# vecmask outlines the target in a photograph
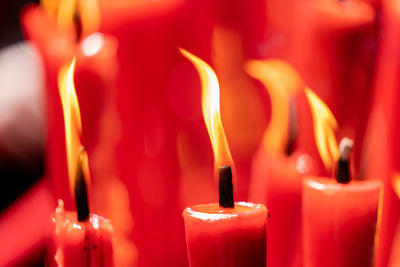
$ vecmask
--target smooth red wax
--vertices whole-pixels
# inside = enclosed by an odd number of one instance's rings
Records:
[[[375,249],[374,245],[381,191],[381,181],[352,181],[348,184],[339,184],[333,179],[317,177],[312,177],[304,180],[303,187],[303,265],[309,267],[364,267],[373,266],[373,258]]]
[[[185,225],[186,239],[190,267],[251,267],[266,267],[266,224],[268,213],[266,207],[262,204],[256,204],[244,202],[236,202],[234,208],[221,208],[218,203],[198,205],[186,208],[183,213]]]
[[[252,176],[252,183],[250,188],[249,197],[250,201],[265,204],[268,208],[271,217],[268,221],[267,252],[268,256],[267,263],[269,267],[279,267],[290,266],[297,267],[302,265],[302,242],[301,195],[303,175],[312,171],[313,160],[307,154],[297,153],[289,157],[283,153],[271,153],[267,154],[264,150],[260,150],[256,156],[253,163]]]
[[[382,1],[382,17],[381,30],[384,34],[378,48],[378,61],[374,79],[374,93],[371,105],[372,108],[368,127],[366,135],[365,150],[362,164],[365,175],[368,179],[381,179],[384,184],[384,192],[382,214],[382,226],[380,230],[377,260],[376,267],[387,267],[390,259],[390,253],[393,249],[397,249],[397,255],[400,248],[395,246],[395,240],[397,223],[400,219],[400,200],[393,187],[393,181],[396,172],[400,171],[400,157],[398,150],[400,147],[400,120],[397,111],[400,104],[399,76],[400,68],[400,54],[400,9],[397,1]]]
[[[88,220],[84,222],[78,222],[76,212],[65,212],[62,200],[60,200],[53,219],[55,226],[55,230],[57,246],[57,251],[55,257],[58,266],[67,267],[110,267],[114,266],[113,257],[113,228],[109,220],[95,214],[91,214]]]
[[[347,136],[357,140],[354,150],[354,165],[358,167],[362,148],[362,141],[368,119],[368,110],[373,74],[376,58],[376,49],[378,41],[378,13],[372,1],[359,1],[315,0],[299,1],[294,1],[295,12],[293,16],[293,26],[290,41],[289,61],[296,67],[306,83],[331,109],[340,126],[339,136]]]

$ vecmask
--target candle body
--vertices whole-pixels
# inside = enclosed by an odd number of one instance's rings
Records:
[[[378,214],[378,209],[380,200],[381,184],[379,181],[353,181],[348,184],[338,184],[334,179],[314,178],[306,178],[303,183],[303,260],[304,266],[311,267],[315,266],[338,267],[354,267],[358,266],[362,267],[373,266],[374,245]]]
[[[113,233],[113,229],[111,223],[106,219],[95,214],[91,214],[88,220],[84,222],[78,222],[76,212],[65,212],[62,201],[60,201],[59,206],[56,210],[53,220],[55,224],[55,229],[57,246],[57,250],[55,258],[58,266],[69,267],[96,267],[100,266],[105,267],[110,267],[114,266],[113,257],[113,247],[112,243]]]
[[[300,73],[307,85],[319,95],[332,111],[340,126],[339,136],[347,136],[357,140],[354,150],[354,165],[359,167],[359,160],[361,153],[361,146],[366,124],[373,73],[375,64],[378,35],[376,20],[376,11],[371,1],[342,1],[328,0],[322,1],[308,0],[306,1],[294,1],[295,10],[294,19],[294,25],[291,37],[291,42],[289,54],[289,59]]]
[[[217,203],[193,206],[185,209],[183,215],[185,223],[186,237],[189,261],[191,267],[217,266],[220,267],[246,267],[250,266],[257,267],[266,267],[266,221],[268,212],[264,205],[240,202],[235,204],[235,208],[231,209],[227,208],[220,208]]]
[[[301,231],[302,227],[301,210],[301,199],[302,177],[303,173],[309,173],[312,166],[312,159],[306,154],[296,154],[290,157],[283,154],[267,154],[264,150],[260,150],[253,163],[252,180],[249,196],[251,201],[262,203],[267,206],[271,217],[268,221],[268,228],[269,232],[267,238],[268,245],[267,250],[268,257],[267,262],[269,267],[297,266],[301,266],[302,261],[301,256],[302,238]]]

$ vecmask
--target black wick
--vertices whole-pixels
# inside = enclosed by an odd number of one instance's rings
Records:
[[[234,206],[233,186],[232,181],[232,171],[230,166],[222,166],[218,168],[219,182],[219,206],[226,208],[233,208]]]
[[[344,137],[341,141],[339,145],[340,156],[338,161],[337,164],[336,173],[335,177],[338,182],[343,184],[348,183],[350,182],[351,178],[350,166],[349,161],[350,163],[350,157],[351,153],[354,143],[351,139]]]
[[[75,178],[75,198],[76,206],[78,217],[78,221],[81,222],[86,221],[89,217],[89,207],[88,203],[87,186],[85,177],[82,166],[83,162],[83,153],[86,151],[82,148],[78,156],[78,161]]]

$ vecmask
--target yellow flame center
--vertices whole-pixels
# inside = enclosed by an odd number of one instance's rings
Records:
[[[396,172],[394,175],[393,182],[393,186],[394,190],[399,198],[400,198],[400,173]]]
[[[100,10],[98,0],[42,0],[41,3],[49,15],[51,17],[55,17],[57,20],[57,24],[61,27],[66,27],[70,26],[74,24],[74,18],[78,12],[81,21],[82,29],[82,35],[86,36],[98,30],[100,26]]]
[[[271,117],[269,125],[264,134],[263,141],[264,148],[268,151],[280,152],[284,151],[288,139],[289,123],[289,96],[301,88],[302,82],[300,77],[297,73],[289,64],[281,60],[275,59],[271,59],[269,60],[252,60],[246,63],[246,70],[249,75],[263,83],[271,99]]]
[[[82,146],[80,140],[82,126],[81,125],[81,119],[79,105],[75,89],[74,80],[75,60],[75,56],[72,61],[61,68],[58,77],[58,86],[63,110],[65,131],[66,151],[70,188],[73,192],[75,175],[77,166],[77,161],[81,153],[81,148]],[[87,156],[88,155],[84,155],[84,165],[87,165]],[[82,167],[87,170],[87,166]]]
[[[339,151],[338,146],[336,141],[335,132],[338,127],[337,121],[327,105],[310,89],[306,87],[305,92],[310,105],[311,110],[314,123],[314,134],[317,147],[321,158],[327,170],[331,170],[334,164],[339,158]]]
[[[212,145],[214,154],[214,161],[216,166],[228,165],[232,167],[233,163],[224,129],[222,123],[220,111],[220,89],[218,80],[216,74],[210,66],[202,60],[184,49],[181,48],[180,51],[187,59],[193,63],[199,74],[201,80],[202,90],[202,112]]]

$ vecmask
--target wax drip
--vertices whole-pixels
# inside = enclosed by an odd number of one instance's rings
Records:
[[[349,165],[351,152],[354,145],[354,142],[350,139],[346,137],[341,140],[341,141],[339,145],[340,156],[338,161],[337,164],[335,177],[338,182],[341,183],[346,184],[344,183],[349,183],[351,179],[350,164]]]
[[[84,174],[82,165],[84,149],[81,149],[80,153],[79,153],[75,179],[75,198],[76,206],[78,217],[78,221],[81,222],[86,221],[89,217],[89,209],[87,191],[87,186],[85,176]]]
[[[222,166],[218,168],[219,180],[219,206],[226,208],[233,208],[234,206],[233,186],[232,181],[232,171],[230,166]]]

